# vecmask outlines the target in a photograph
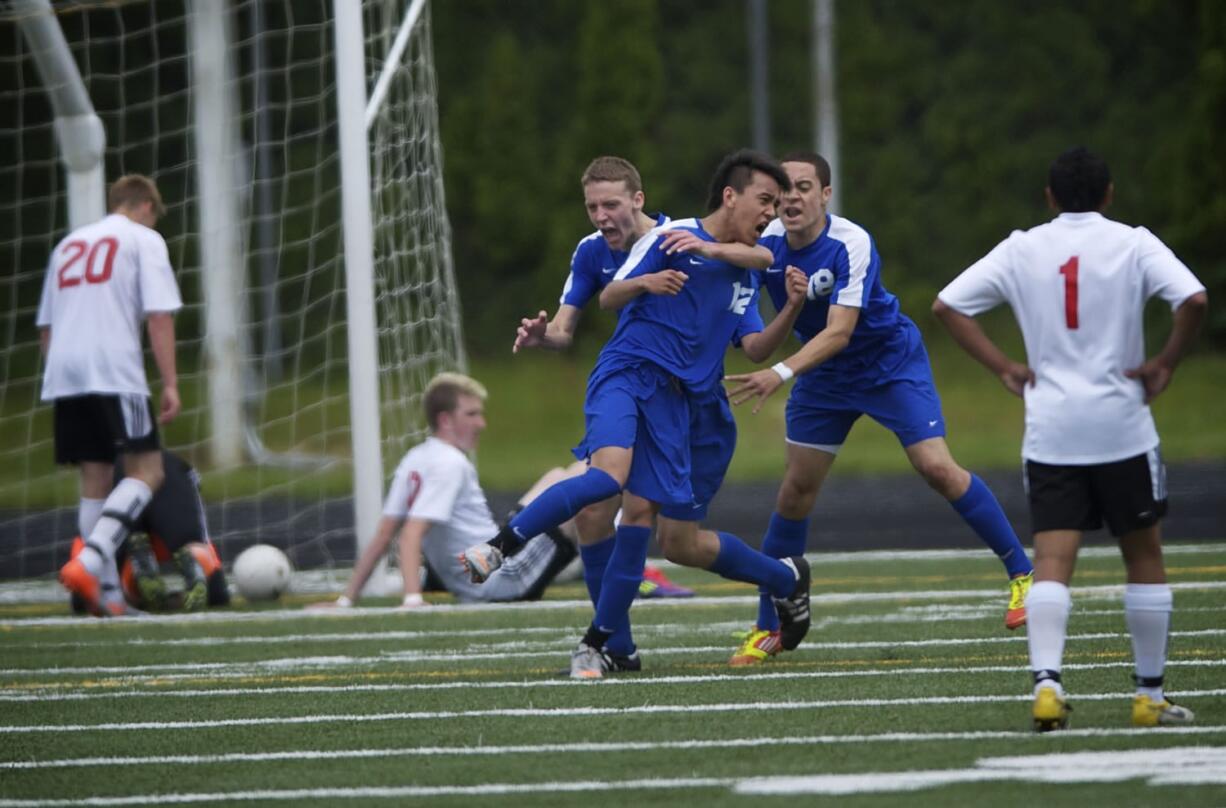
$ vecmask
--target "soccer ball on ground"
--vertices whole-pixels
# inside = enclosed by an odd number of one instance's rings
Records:
[[[292,568],[287,556],[278,548],[265,544],[256,544],[243,551],[236,559],[233,568],[233,579],[238,592],[248,601],[274,600],[290,588]]]

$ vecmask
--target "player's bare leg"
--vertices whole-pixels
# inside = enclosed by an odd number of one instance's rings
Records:
[[[928,485],[944,497],[979,537],[1002,560],[1010,579],[1009,601],[1006,609],[1005,624],[1008,629],[1017,629],[1026,623],[1025,599],[1034,580],[1032,566],[1019,539],[1009,523],[995,497],[985,483],[962,467],[954,460],[943,437],[934,437],[914,443],[904,448],[909,460]]]
[[[78,534],[83,539],[89,536],[102,512],[103,504],[113,485],[114,466],[110,463],[87,461],[82,461],[79,466],[80,482],[80,501],[78,515]]]

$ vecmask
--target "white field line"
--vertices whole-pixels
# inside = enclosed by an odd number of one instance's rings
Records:
[[[217,636],[177,638],[125,638],[124,644],[130,646],[176,647],[216,647],[230,645],[268,645],[322,642],[398,641],[437,638],[454,638],[515,635],[555,635],[573,639],[577,630],[571,626],[517,626],[512,629],[506,628],[395,630],[352,632],[321,632],[297,634]],[[923,607],[904,607],[894,612],[872,614],[818,617],[813,624],[814,630],[835,626],[890,623],[912,624],[975,621],[996,615],[1000,610],[999,605],[956,606],[937,604]],[[747,620],[721,621],[693,625],[673,623],[635,624],[635,636],[671,636],[743,631],[750,624]],[[4,643],[5,649],[72,649],[92,647],[115,647],[114,639],[102,640]],[[1075,605],[1071,616],[1121,616],[1123,609],[1078,609]],[[1178,614],[1226,611],[1226,603],[1221,606],[1178,608]]]
[[[48,702],[135,698],[217,698],[237,696],[281,696],[287,694],[341,694],[345,693],[499,689],[513,690],[538,688],[694,684],[721,682],[784,681],[908,675],[950,675],[964,673],[1019,673],[1025,671],[1025,665],[1013,666],[995,666],[852,669],[829,671],[797,671],[787,670],[765,673],[690,674],[657,676],[630,675],[605,677],[599,684],[566,678],[534,680],[461,681],[390,684],[302,685],[237,688],[195,689],[101,690],[94,692],[47,692],[43,690],[11,690],[0,693],[0,702]],[[1132,661],[1089,663],[1065,663],[1064,671],[1132,668]],[[1209,668],[1226,666],[1226,659],[1168,660],[1167,667]],[[99,683],[107,687],[136,685],[145,681],[140,677],[120,677]],[[76,687],[76,683],[55,683],[52,687]],[[173,677],[147,677],[159,682]],[[190,677],[212,679],[221,677]]]
[[[170,673],[180,671],[242,671],[299,668],[317,668],[378,665],[408,662],[520,659],[528,657],[555,656],[574,645],[573,631],[571,637],[558,640],[533,642],[513,641],[472,645],[455,651],[413,650],[387,652],[373,656],[331,656],[283,657],[245,662],[207,662],[163,663],[144,665],[19,668],[0,669],[0,675],[17,677],[92,674]],[[859,650],[879,648],[931,648],[1026,643],[1025,634],[999,637],[907,640],[819,642],[807,643],[791,653],[809,654],[833,650]],[[643,651],[650,654],[667,655],[710,653],[726,653],[731,649],[730,644],[709,646],[645,647]],[[1070,635],[1067,640],[1074,642],[1094,640],[1122,640],[1129,636],[1119,631]],[[1215,636],[1226,635],[1226,628],[1169,632],[1172,638]]]
[[[435,746],[366,749],[300,750],[259,753],[228,753],[204,755],[119,756],[0,762],[0,770],[160,765],[206,765],[255,762],[356,759],[439,756],[448,757],[520,754],[556,754],[752,748],[784,746],[835,745],[853,743],[935,743],[969,740],[1046,740],[1032,731],[968,731],[964,732],[897,732],[857,735],[825,735],[669,741],[640,741],[488,746]],[[1060,737],[1100,738],[1105,737],[1154,737],[1154,728],[1072,728],[1061,732]],[[1161,736],[1180,735],[1226,735],[1226,725],[1165,727],[1158,731]]]
[[[265,622],[282,623],[287,620],[329,620],[395,614],[403,615],[407,619],[436,620],[439,614],[499,612],[549,612],[579,610],[590,613],[591,605],[587,600],[546,600],[523,603],[499,603],[437,604],[410,610],[379,608],[321,609],[317,610],[285,609],[250,612],[215,611],[190,614],[172,614],[114,618],[108,621],[111,625],[132,625]],[[889,602],[924,602],[954,600],[1001,600],[1004,588],[976,590],[915,590],[872,592],[816,593],[812,598],[814,605]],[[649,599],[634,601],[634,611],[677,608],[685,606],[731,606],[757,605],[757,595],[734,595],[730,596],[703,596],[681,599]],[[82,626],[84,619],[74,616],[15,618],[0,620],[0,630],[29,627]],[[1072,597],[1088,600],[1118,600],[1123,596],[1124,584],[1072,587]],[[1170,587],[1176,591],[1216,591],[1226,589],[1226,581],[1174,582]]]
[[[1016,702],[1029,702],[1034,697],[1030,694],[898,698],[894,699],[849,699],[802,701],[776,701],[666,705],[654,704],[618,707],[498,708],[482,710],[413,711],[365,714],[327,714],[185,721],[112,722],[61,725],[51,724],[0,726],[0,735],[14,735],[100,731],[128,731],[195,730],[225,727],[303,725],[338,723],[364,723],[398,721],[431,721],[476,718],[562,718],[641,714],[732,713],[783,710],[810,710],[849,707],[889,707]],[[1127,701],[1133,692],[1106,694],[1085,694],[1073,697],[1074,701],[1120,700]],[[1182,692],[1184,699],[1226,695],[1226,689]]]
[[[840,552],[809,552],[805,556],[815,568],[830,565],[888,561],[935,562],[976,558],[985,561],[994,560],[994,555],[984,547],[959,549],[850,551]],[[63,599],[63,590],[52,578],[40,578],[0,583],[0,605],[33,602],[56,602]],[[337,568],[296,572],[294,577],[295,591],[325,593],[338,591],[350,577],[351,569]],[[1226,542],[1200,542],[1164,544],[1164,556],[1204,555],[1226,553]],[[1110,546],[1080,548],[1078,556],[1083,559],[1116,558],[1119,554],[1118,548]],[[667,570],[686,569],[678,565],[659,558],[651,560],[652,564]]]
[[[349,799],[383,799],[396,800],[450,796],[476,797],[521,794],[554,793],[617,793],[621,790],[717,788],[734,787],[738,781],[732,778],[654,778],[633,780],[524,783],[493,783],[470,786],[425,786],[369,787],[228,791],[205,793],[165,793],[108,797],[90,797],[74,799],[0,799],[0,808],[73,808],[79,806],[158,805],[218,802],[334,800]]]
[[[734,788],[736,793],[746,795],[836,795],[909,792],[964,783],[1019,781],[1027,785],[1042,783],[1064,785],[1079,783],[1116,783],[1140,779],[1140,786],[1226,785],[1226,747],[1196,746],[1192,747],[1142,748],[1121,750],[1066,752],[977,759],[974,768],[862,772],[851,774],[825,774],[758,777],[741,780]],[[1160,805],[1165,800],[1155,799],[1145,801]]]

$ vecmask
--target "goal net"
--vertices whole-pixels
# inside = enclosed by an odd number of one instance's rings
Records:
[[[333,0],[278,0],[49,3],[45,0],[8,0],[0,9],[0,184],[0,421],[0,579],[48,577],[63,563],[76,530],[77,472],[54,467],[50,406],[39,401],[41,370],[35,315],[47,257],[72,224],[73,208],[95,192],[71,183],[60,101],[69,80],[46,72],[29,25],[40,14],[54,21],[105,137],[101,166],[108,182],[125,173],[145,173],[157,181],[168,211],[157,227],[166,238],[186,306],[175,321],[183,414],[162,431],[164,444],[200,469],[212,537],[227,560],[257,540],[285,548],[298,569],[351,563],[363,528],[377,520],[380,491],[360,490],[355,518],[355,466],[379,487],[403,452],[425,434],[419,395],[434,372],[465,367],[444,199],[429,10],[421,0],[367,0],[360,5],[365,50],[338,45]],[[346,236],[350,201],[345,198],[337,77],[344,59],[362,72],[370,104],[359,154],[367,156],[369,217],[364,298],[347,290],[352,268],[363,264],[360,240]],[[356,420],[351,414],[355,349],[373,344],[377,403]],[[373,451],[355,463],[353,446],[374,428]],[[371,317],[352,317],[350,302],[372,298]]]

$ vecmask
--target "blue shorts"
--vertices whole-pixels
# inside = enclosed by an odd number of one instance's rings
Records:
[[[633,458],[625,490],[659,505],[692,503],[690,452],[688,444],[690,416],[688,402],[679,385],[671,375],[649,362],[637,365],[609,370],[597,369],[589,380],[584,409],[586,428],[585,437],[572,451],[578,459],[588,459],[598,449],[611,446],[633,449]]]
[[[860,386],[841,385],[838,377],[820,372],[803,374],[798,378],[786,408],[786,435],[789,443],[820,448],[842,446],[855,420],[866,414],[893,432],[904,448],[930,438],[946,436],[945,424],[928,357],[922,341],[908,340],[897,355],[878,359],[891,368],[889,375]]]
[[[714,392],[703,396],[690,398],[690,461],[692,469],[691,484],[693,495],[692,503],[677,505],[662,505],[659,513],[667,518],[683,521],[700,521],[705,519],[710,504],[720,488],[734,453],[737,437],[737,426],[724,390],[718,387]]]

